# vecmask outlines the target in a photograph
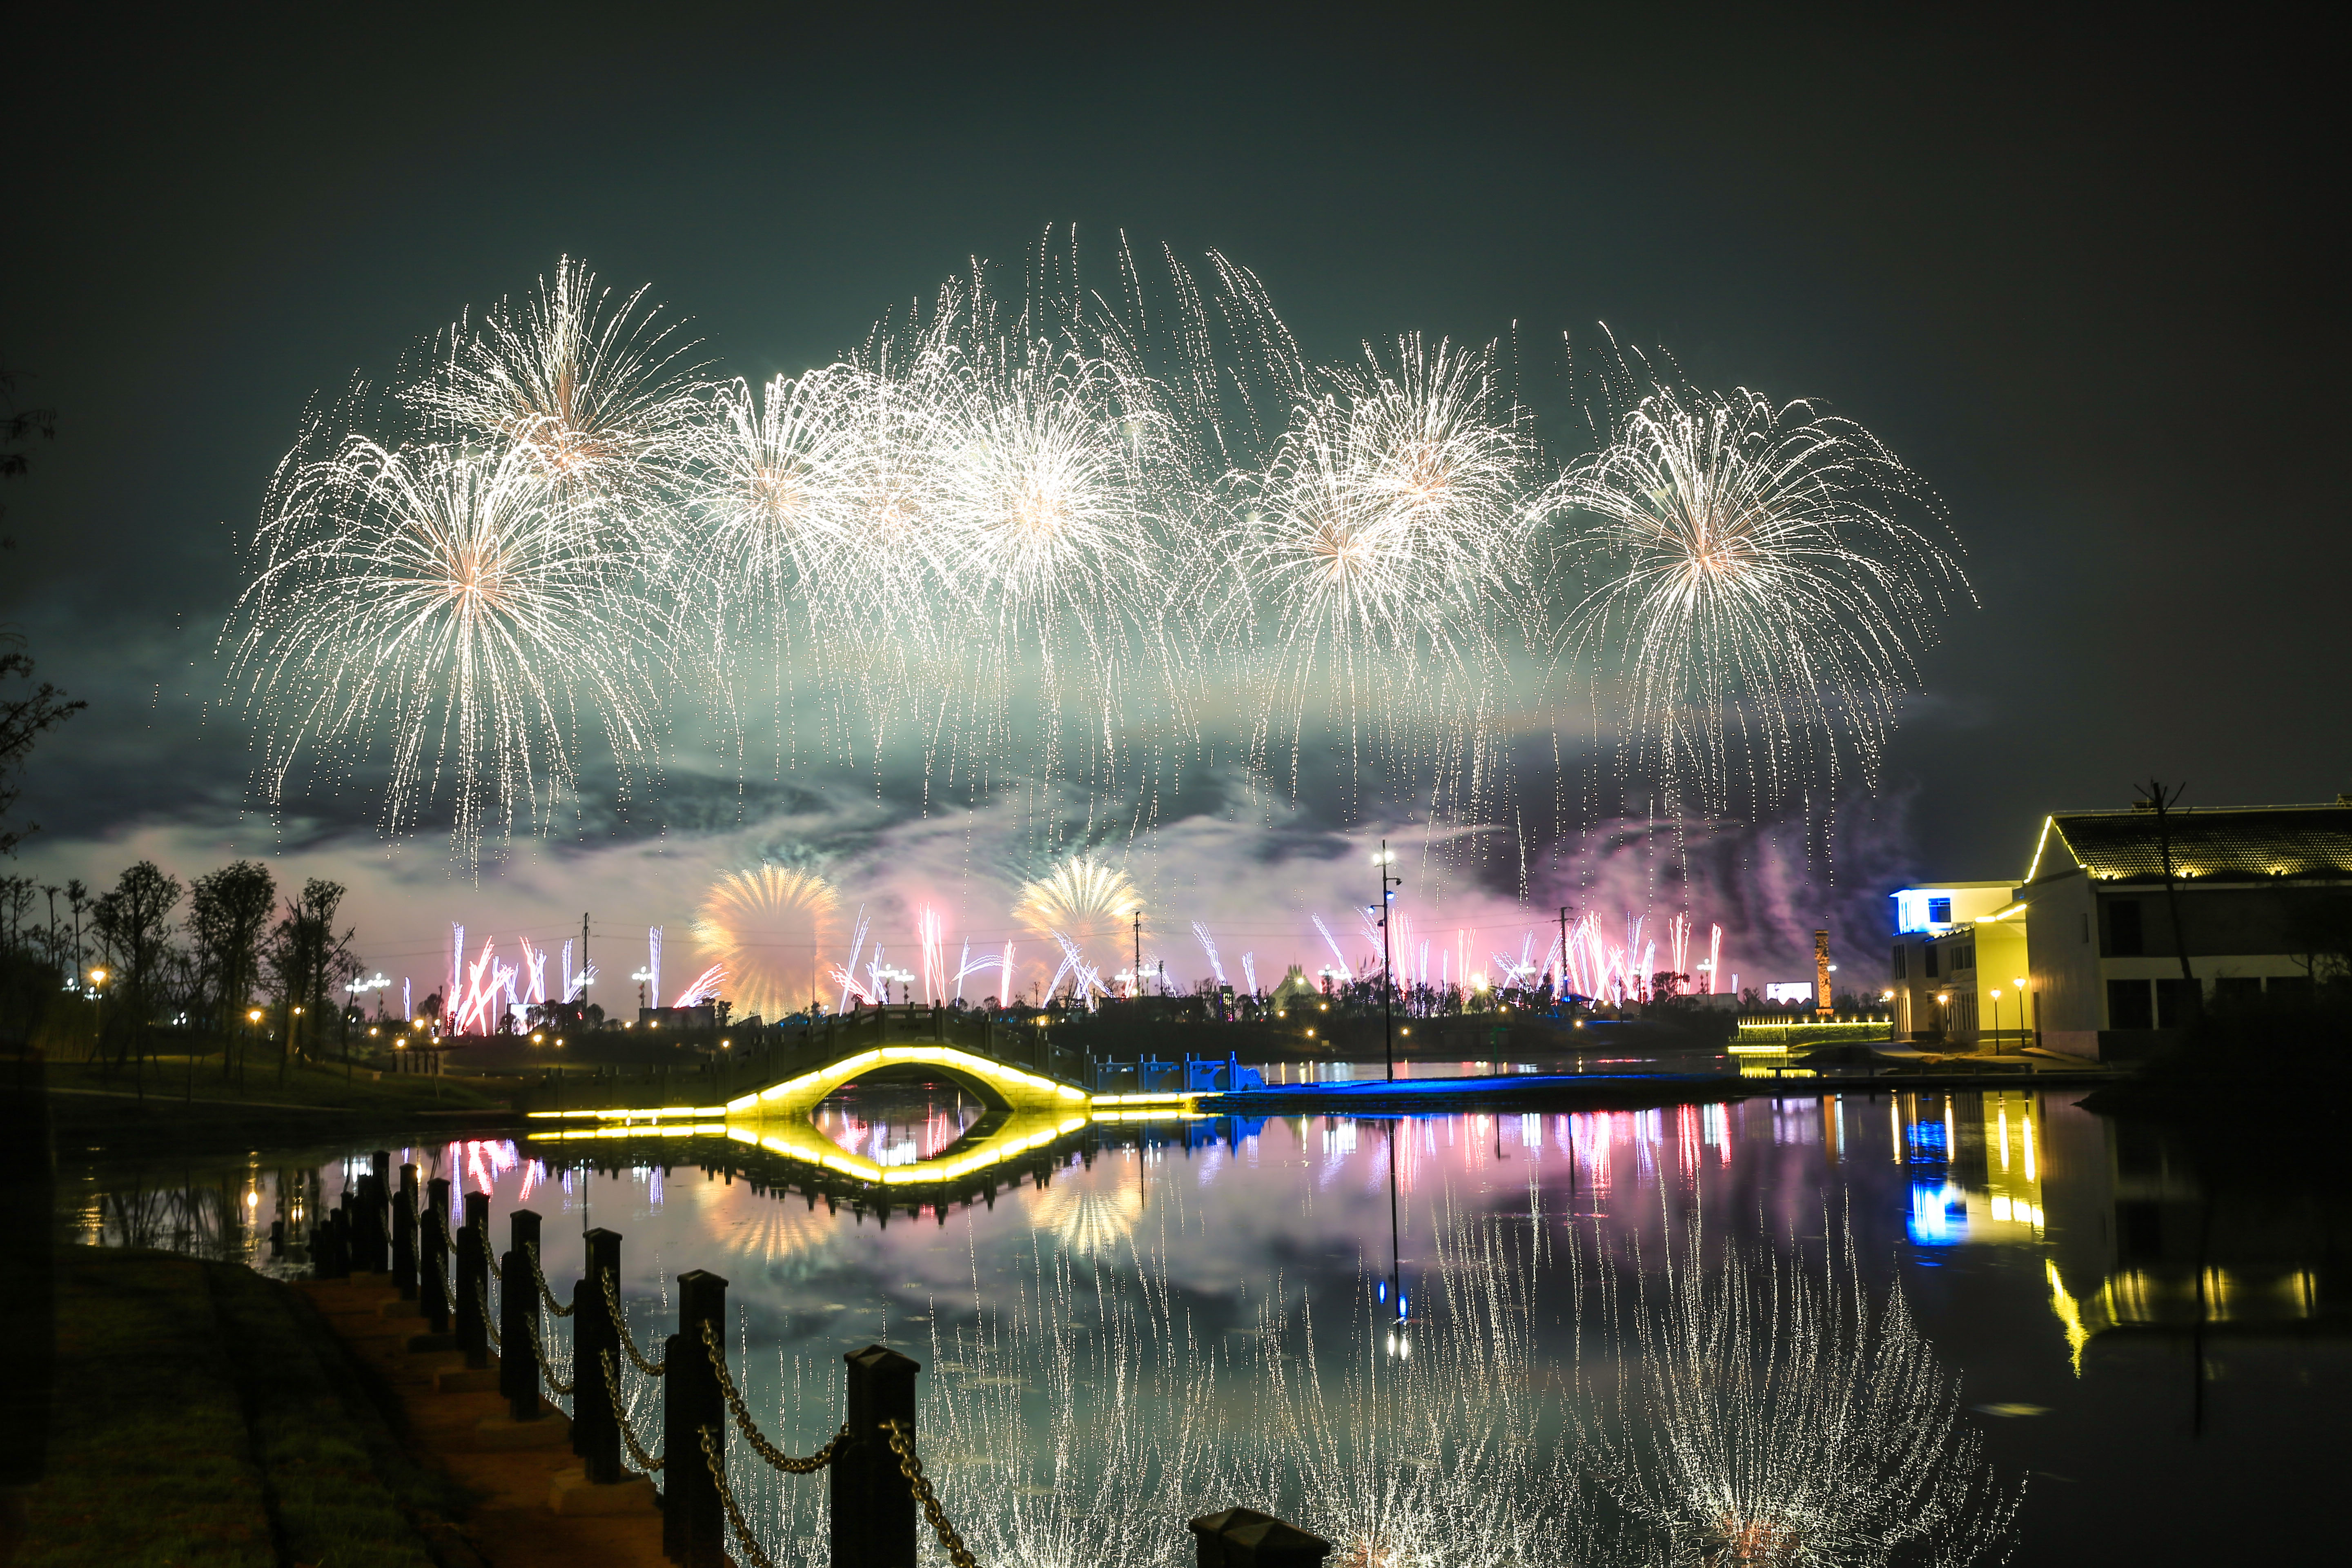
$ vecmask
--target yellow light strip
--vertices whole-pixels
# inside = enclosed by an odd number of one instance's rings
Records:
[[[652,1120],[679,1117],[710,1118],[725,1116],[733,1106],[709,1106],[623,1109],[594,1109],[527,1112],[529,1120],[596,1120],[638,1119]]]
[[[1159,1120],[1192,1120],[1210,1119],[1212,1113],[1199,1110],[1188,1105],[1159,1107],[1135,1107],[1121,1109],[1097,1110],[1091,1114],[1094,1121],[1104,1122],[1126,1122]]]
[[[725,1136],[729,1130],[725,1122],[714,1123],[624,1125],[559,1131],[530,1135],[537,1141],[569,1141],[643,1137]]]
[[[1097,1106],[1177,1103],[1191,1104],[1197,1096],[1197,1091],[1175,1090],[1122,1094],[1097,1094],[1092,1097],[1092,1103]]]
[[[1089,1099],[1086,1091],[952,1047],[938,1046],[885,1046],[841,1059],[826,1067],[760,1091],[759,1100],[773,1100],[793,1096],[828,1080],[840,1081],[870,1066],[908,1064],[951,1067],[1001,1083],[1013,1085],[1039,1093],[1049,1093],[1076,1103]]]
[[[1767,1043],[1763,1044],[1735,1044],[1727,1047],[1730,1054],[1738,1055],[1748,1055],[1787,1054],[1790,1047],[1786,1043],[1779,1044]]]

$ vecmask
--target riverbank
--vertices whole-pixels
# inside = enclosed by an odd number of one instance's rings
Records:
[[[460,1131],[509,1128],[521,1122],[514,1108],[520,1079],[392,1075],[378,1078],[337,1065],[295,1065],[284,1074],[254,1072],[242,1087],[222,1076],[216,1062],[165,1058],[150,1062],[140,1076],[81,1062],[25,1062],[0,1070],[37,1074],[46,1091],[49,1121],[60,1157],[80,1154],[190,1154],[331,1138],[362,1138],[379,1130],[412,1137],[419,1127]]]
[[[472,1501],[467,1492],[409,1458],[323,1319],[299,1292],[239,1267],[152,1252],[62,1247],[54,1254],[55,1345],[43,1478],[19,1492],[20,1562],[49,1568],[100,1568],[166,1563],[198,1568],[275,1568],[300,1563],[351,1568],[472,1568],[480,1562],[454,1521]]]

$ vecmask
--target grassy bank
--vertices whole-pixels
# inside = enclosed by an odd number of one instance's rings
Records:
[[[151,1063],[142,1078],[82,1062],[49,1062],[46,1067],[50,1117],[59,1154],[107,1152],[198,1152],[211,1148],[263,1146],[383,1127],[491,1125],[509,1120],[520,1081],[499,1079],[392,1076],[372,1080],[365,1072],[346,1073],[341,1066],[291,1066],[281,1079],[276,1068],[249,1074],[243,1087],[221,1075],[218,1058],[164,1058]]]
[[[27,1496],[23,1562],[62,1568],[171,1564],[202,1568],[315,1563],[338,1568],[423,1568],[470,1558],[446,1521],[467,1500],[403,1454],[352,1366],[308,1304],[293,1292],[240,1268],[159,1254],[67,1247],[57,1253],[56,1379],[46,1476]]]

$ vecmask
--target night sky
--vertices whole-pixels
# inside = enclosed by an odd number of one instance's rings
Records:
[[[754,377],[824,363],[977,255],[1013,273],[1047,224],[1229,256],[1256,270],[1307,349],[1328,360],[1404,331],[1556,345],[1560,332],[1667,345],[1698,383],[1821,397],[1885,438],[1947,500],[1983,606],[1948,622],[1875,806],[1890,875],[2017,875],[2042,811],[2124,803],[2151,770],[2189,784],[2188,805],[2324,800],[2352,787],[2352,727],[2345,723],[2341,83],[2315,14],[2171,11],[1899,18],[1669,9],[1269,13],[1112,7],[1046,12],[566,7],[126,13],[62,5],[15,16],[4,362],[59,428],[6,494],[5,606],[48,677],[92,706],[35,754],[21,812],[45,825],[25,868],[109,882],[133,850],[176,850],[184,876],[236,852],[373,853],[365,809],[317,806],[296,832],[252,813],[246,734],[219,712],[215,641],[240,580],[236,548],[308,398],[394,363],[460,310],[525,291],[565,253],[689,316],[720,368]],[[392,946],[430,931],[444,896],[372,913]]]

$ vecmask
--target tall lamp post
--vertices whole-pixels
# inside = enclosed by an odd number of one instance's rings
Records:
[[[1383,838],[1374,862],[1381,871],[1381,899],[1376,910],[1381,934],[1383,963],[1382,983],[1384,1047],[1388,1079],[1393,1082],[1394,1073],[1392,1001],[1392,957],[1390,927],[1390,913],[1394,889],[1401,888],[1402,882],[1390,873],[1394,858]]]

